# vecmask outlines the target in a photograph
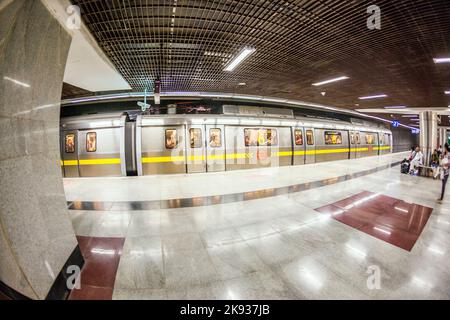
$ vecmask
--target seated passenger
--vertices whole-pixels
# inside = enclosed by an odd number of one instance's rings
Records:
[[[442,145],[440,145],[437,151],[439,157],[441,157],[441,156],[443,152],[443,150]]]
[[[410,164],[410,173],[413,174],[418,174],[418,167],[421,165],[423,165],[423,155],[419,147],[416,147],[415,152],[413,155],[413,157]]]
[[[415,156],[416,150],[415,152],[416,148],[417,147],[412,147],[411,151],[410,152],[408,157],[408,161],[410,161],[410,163]]]
[[[436,149],[435,149],[431,157],[430,164],[433,170],[433,178],[436,179],[439,173],[439,164],[440,160],[439,151]]]

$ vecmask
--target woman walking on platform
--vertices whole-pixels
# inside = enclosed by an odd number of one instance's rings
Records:
[[[449,144],[445,144],[444,152],[442,156],[441,165],[441,179],[442,181],[441,196],[437,201],[440,203],[442,203],[445,194],[446,184],[447,184],[450,172],[450,149],[448,145]]]

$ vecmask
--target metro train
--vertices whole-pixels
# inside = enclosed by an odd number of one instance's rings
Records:
[[[103,114],[73,117],[61,119],[61,166],[64,177],[83,177],[145,175],[215,172],[278,166],[288,166],[380,155],[392,152],[392,134],[390,130],[373,125],[355,125],[349,122],[311,118],[301,118],[251,117],[222,115],[139,115],[133,122],[126,113],[118,114]]]

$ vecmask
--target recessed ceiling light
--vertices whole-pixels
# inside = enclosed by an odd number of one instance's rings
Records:
[[[241,86],[246,86],[246,83],[244,82],[242,82],[237,85]]]
[[[331,83],[340,81],[349,79],[350,78],[346,76],[343,76],[339,77],[327,80],[320,82],[311,84],[314,86],[319,86]]]
[[[254,48],[249,47],[245,47],[226,67],[224,70],[225,71],[231,72],[232,71],[242,62],[246,59],[253,53],[257,50]]]
[[[385,94],[381,94],[379,95],[375,95],[369,96],[359,97],[360,100],[366,100],[371,99],[384,98],[388,96]]]
[[[326,92],[321,92],[321,95],[324,96],[326,95]]]
[[[433,59],[435,64],[444,63],[450,63],[450,57],[446,57],[444,58],[435,58]]]

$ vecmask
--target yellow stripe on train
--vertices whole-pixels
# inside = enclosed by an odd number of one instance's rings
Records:
[[[104,165],[121,164],[121,159],[119,158],[112,158],[108,159],[93,159],[79,160],[79,164],[82,166],[87,165]]]
[[[64,166],[78,166],[78,160],[64,160],[66,161],[61,161]]]
[[[389,150],[392,148],[389,146],[382,146],[374,148],[376,150]]]
[[[180,162],[184,162],[185,160],[190,161],[205,161],[207,156],[201,155],[194,155],[192,156],[177,156],[155,157],[142,157],[142,163],[159,163]],[[253,157],[253,153],[241,153],[237,154],[230,154],[224,155],[226,154],[212,155],[208,156],[208,159],[214,160],[237,159],[248,159]]]
[[[75,166],[82,165],[80,166],[89,165],[106,165],[121,164],[121,159],[119,158],[109,158],[107,159],[95,159],[75,160],[67,160],[61,161],[61,165],[68,166]]]
[[[148,157],[142,158],[142,163],[158,163],[177,162],[184,162],[185,160],[185,156],[167,156],[165,157]]]
[[[362,152],[369,151],[369,148],[343,148],[339,149],[330,149],[299,151],[287,151],[275,152],[272,156],[278,157],[301,156],[307,155],[326,154],[356,152]],[[165,163],[191,161],[205,161],[207,157],[203,155],[193,155],[188,157],[182,156],[149,157],[142,157],[142,163]],[[121,158],[112,158],[110,159],[97,159],[73,160],[67,160],[61,161],[61,165],[67,166],[104,165],[108,165],[121,164]],[[253,158],[254,154],[252,153],[237,153],[235,154],[221,154],[208,156],[208,159],[215,160],[249,159]],[[382,146],[378,147],[373,147],[373,151],[380,150],[390,150],[391,146]]]

